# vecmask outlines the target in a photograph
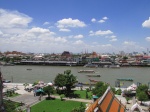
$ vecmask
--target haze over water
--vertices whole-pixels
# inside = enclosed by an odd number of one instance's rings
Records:
[[[13,77],[13,82],[18,83],[33,83],[33,82],[41,80],[47,83],[54,80],[54,79],[58,73],[64,73],[65,70],[71,70],[73,75],[77,76],[78,81],[81,82],[86,83],[90,83],[89,79],[92,79],[105,82],[110,84],[111,86],[115,86],[115,82],[117,78],[131,78],[135,81],[132,82],[126,81],[123,86],[124,87],[131,85],[133,83],[137,84],[137,82],[143,83],[144,84],[148,84],[149,81],[150,83],[150,68],[148,67],[121,67],[120,69],[104,68],[89,68],[79,67],[61,66],[1,66],[2,76],[3,74],[4,79],[11,80],[12,80]],[[79,70],[85,70],[83,69],[93,70],[97,73],[94,74],[99,75],[101,75],[101,77],[88,77],[85,75],[89,75],[91,73],[78,73]],[[31,70],[26,70],[30,68]]]

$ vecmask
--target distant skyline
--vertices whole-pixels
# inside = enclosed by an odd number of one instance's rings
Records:
[[[60,53],[64,51],[67,51],[75,53],[79,53],[87,51],[89,52],[108,53],[123,51],[127,52],[127,53],[136,51],[139,52],[150,50],[150,0],[29,0],[31,1],[23,0],[0,0],[0,52],[9,51],[14,51],[14,50],[23,52],[44,53]]]

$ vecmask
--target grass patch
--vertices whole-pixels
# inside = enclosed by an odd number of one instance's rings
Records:
[[[70,112],[73,108],[78,107],[80,106],[81,102],[69,101],[61,101],[60,99],[57,99],[53,100],[45,100],[31,107],[31,112]],[[84,102],[83,104],[85,104]]]
[[[20,95],[21,94],[15,93],[10,96],[7,97],[15,97]]]
[[[81,90],[83,91],[79,90],[75,90],[74,93],[74,94],[78,94],[79,95],[81,99],[87,99],[86,97],[86,90]],[[92,92],[90,91],[88,93],[87,91],[88,96],[88,99],[90,99],[92,98]]]

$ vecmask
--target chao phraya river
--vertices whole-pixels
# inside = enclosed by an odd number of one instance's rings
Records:
[[[89,68],[79,67],[61,66],[31,66],[17,65],[15,66],[0,66],[4,78],[8,80],[10,80],[16,83],[33,83],[33,82],[41,80],[47,83],[54,80],[54,79],[58,73],[62,73],[66,70],[71,70],[73,75],[77,76],[78,81],[81,82],[86,83],[90,83],[89,79],[92,79],[105,82],[110,84],[110,85],[114,87],[115,86],[115,82],[117,78],[129,78],[133,79],[133,82],[125,81],[127,82],[122,82],[121,85],[122,87],[126,87],[132,84],[133,83],[137,84],[137,82],[139,82],[143,84],[148,84],[149,81],[150,83],[150,67],[121,67],[120,69],[108,68]],[[88,73],[78,73],[79,70],[85,70],[85,69],[89,70],[93,70],[97,73],[94,73],[94,75],[101,75],[101,77],[87,77],[86,75],[92,74]],[[32,70],[27,70],[27,69],[31,69]]]

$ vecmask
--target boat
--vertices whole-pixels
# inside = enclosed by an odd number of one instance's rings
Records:
[[[129,78],[120,78],[116,80],[123,81],[133,81],[133,79]]]
[[[120,65],[110,65],[109,68],[120,68]]]
[[[83,66],[85,67],[94,68],[96,68],[98,67],[98,65],[90,63],[91,64],[87,64]]]
[[[7,63],[3,64],[3,66],[13,66],[15,65],[10,63]]]
[[[4,83],[10,83],[12,81],[4,79],[1,81]]]
[[[25,70],[33,70],[29,68],[27,69]]]
[[[95,73],[95,71],[93,70],[82,70],[78,71],[78,73]]]
[[[89,78],[90,82],[96,82],[94,83],[98,82],[99,82],[99,81],[91,79],[90,80]]]
[[[87,75],[85,76],[92,77],[102,77],[99,75]]]

